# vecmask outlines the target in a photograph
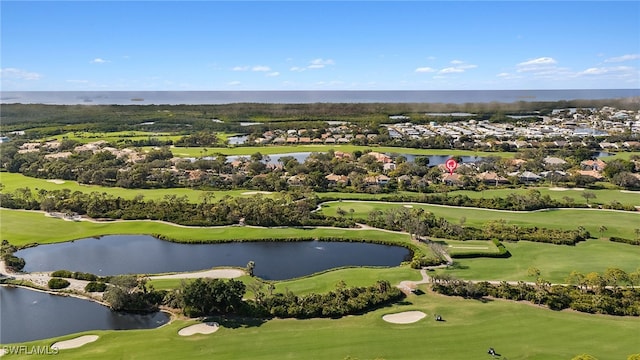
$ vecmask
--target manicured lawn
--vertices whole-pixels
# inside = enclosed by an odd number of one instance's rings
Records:
[[[617,267],[629,273],[640,269],[640,246],[616,243],[605,240],[597,240],[593,239],[571,246],[536,243],[523,241],[515,243],[503,243],[512,255],[510,258],[502,259],[479,258],[473,259],[454,259],[455,265],[452,269],[437,271],[450,274],[456,277],[471,280],[481,280],[536,281],[527,275],[529,267],[539,268],[542,278],[553,283],[565,283],[570,272],[575,270],[585,274],[591,272],[603,273],[608,268]]]
[[[606,237],[615,236],[628,238],[632,239],[636,237],[635,229],[640,228],[640,212],[629,212],[587,209],[555,209],[546,211],[526,212],[512,212],[473,208],[437,206],[438,205],[391,203],[367,201],[354,201],[345,200],[338,202],[331,202],[322,204],[322,212],[328,215],[337,216],[337,208],[339,207],[346,211],[349,216],[353,215],[355,219],[365,219],[371,211],[410,206],[417,208],[422,208],[433,213],[438,217],[444,217],[450,222],[458,224],[461,218],[466,218],[465,226],[482,227],[487,221],[503,219],[510,224],[514,224],[519,226],[557,228],[574,230],[581,226],[588,230],[592,236],[597,237],[601,235],[599,231],[600,226],[604,225],[608,228],[602,235]],[[355,210],[353,214],[349,213],[351,209]]]
[[[502,357],[512,360],[567,360],[578,354],[588,353],[599,359],[626,359],[628,355],[638,351],[639,318],[591,315],[567,311],[557,312],[529,305],[498,300],[486,302],[443,296],[428,292],[422,295],[412,295],[402,304],[383,308],[363,315],[334,319],[314,319],[308,320],[276,319],[263,322],[244,322],[240,319],[213,318],[223,327],[211,335],[178,336],[177,332],[195,321],[177,320],[159,329],[119,331],[90,331],[82,334],[96,334],[100,336],[98,341],[76,349],[60,351],[65,359],[264,359],[377,359],[434,359],[461,360],[490,358],[486,350],[492,346]],[[424,312],[428,316],[416,323],[401,325],[391,324],[382,320],[382,315],[410,310]],[[71,339],[81,333],[58,338],[24,343],[28,346],[46,346],[58,340]],[[433,320],[434,314],[440,314],[445,321],[437,322]],[[27,356],[32,360],[38,356]]]
[[[603,161],[608,162],[612,160],[617,159],[630,160],[631,156],[636,155],[636,156],[640,156],[640,151],[630,151],[628,152],[615,152],[613,156],[606,156],[601,158]]]
[[[348,287],[361,286],[369,286],[380,280],[387,280],[392,284],[397,284],[404,280],[422,280],[419,272],[406,266],[397,266],[399,267],[385,268],[358,267],[330,270],[320,273],[296,279],[269,282],[275,286],[274,292],[284,292],[288,290],[300,295],[311,293],[324,293],[335,289],[337,284],[341,281],[344,281]],[[182,281],[181,279],[159,279],[148,282],[158,289],[171,289],[179,287]],[[258,282],[263,282],[258,278],[254,278],[247,276],[243,276],[235,279],[242,281],[247,285]],[[253,294],[250,288],[247,288],[246,298],[253,299]],[[267,293],[266,283],[263,283],[265,291]]]
[[[61,140],[65,139],[74,140],[82,143],[86,143],[100,141],[106,141],[113,143],[123,142],[126,140],[137,141],[142,140],[146,140],[150,138],[162,141],[172,140],[173,141],[177,140],[183,136],[167,133],[157,132],[135,131],[104,132],[76,131],[74,132],[69,132],[54,136],[48,137],[41,141]]]
[[[503,189],[488,189],[481,192],[475,191],[462,190],[449,192],[450,196],[460,194],[465,195],[471,198],[504,198],[511,194],[526,195],[532,189],[538,190],[542,196],[549,195],[551,199],[564,201],[563,197],[569,197],[573,199],[575,204],[586,204],[586,200],[582,196],[584,190],[573,189],[559,190],[552,190],[547,187],[537,187],[533,188]],[[590,200],[589,204],[609,204],[615,201],[625,205],[640,206],[640,192],[625,192],[615,189],[602,189],[600,190],[586,190],[595,194],[596,198]]]
[[[43,213],[0,209],[0,231],[3,239],[7,239],[11,243],[18,246],[30,243],[54,243],[96,236],[122,234],[162,234],[177,241],[186,242],[249,240],[298,238],[317,238],[340,237],[358,240],[390,240],[400,243],[410,242],[409,236],[404,234],[391,233],[375,230],[316,228],[268,228],[243,226],[215,227],[183,227],[170,224],[151,221],[121,221],[96,223],[81,221],[76,222],[46,217]]]
[[[81,185],[74,181],[65,181],[62,183],[57,183],[51,180],[28,177],[21,174],[15,173],[0,172],[0,181],[4,186],[3,192],[7,193],[12,192],[19,188],[29,187],[35,195],[38,189],[50,190],[57,190],[68,189],[72,192],[79,191],[85,193],[97,192],[102,193],[106,193],[115,197],[121,197],[127,199],[132,199],[138,195],[144,196],[144,199],[161,199],[168,195],[187,196],[190,202],[200,202],[205,191],[197,190],[186,188],[152,189],[128,189],[116,187],[109,187],[93,185]],[[241,196],[250,197],[254,192],[250,190],[238,189],[240,190],[220,190],[210,191],[217,198],[222,198],[228,195],[234,197]]]

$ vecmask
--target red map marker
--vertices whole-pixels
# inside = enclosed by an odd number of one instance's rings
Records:
[[[454,171],[457,167],[458,165],[457,161],[452,158],[450,158],[445,162],[445,166],[449,171],[451,175],[452,175]]]

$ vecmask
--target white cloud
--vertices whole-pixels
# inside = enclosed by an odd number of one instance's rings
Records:
[[[550,57],[541,57],[534,59],[528,60],[517,64],[517,72],[537,72],[543,70],[555,68],[555,64],[557,64],[556,60]]]
[[[90,61],[90,63],[95,64],[103,64],[108,62],[110,61],[100,58],[94,58],[94,59]]]
[[[237,86],[241,85],[241,82],[239,81],[232,81],[227,84],[230,86]]]
[[[636,72],[635,68],[627,66],[617,66],[615,67],[609,67],[589,68],[583,71],[578,73],[578,75],[604,75],[602,74],[620,75],[631,74]]]
[[[309,66],[306,67],[309,69],[318,69],[326,67],[328,65],[333,65],[336,63],[331,59],[325,59],[319,58],[311,61]]]
[[[430,67],[420,67],[415,69],[415,72],[422,73],[428,73],[437,71],[437,70]]]
[[[277,72],[271,72],[266,74],[266,76],[271,77],[276,77],[280,75],[280,73],[276,71]]]
[[[250,67],[248,66],[236,66],[232,68],[232,71],[245,71],[249,70]]]
[[[292,67],[288,70],[295,72],[302,72],[306,70],[305,68],[301,67],[293,66],[295,67]]]
[[[465,71],[464,69],[455,67],[448,67],[443,69],[442,68],[439,72],[440,74],[457,73],[461,73]]]
[[[4,79],[32,80],[39,80],[42,76],[41,74],[27,71],[22,69],[14,68],[2,68],[0,71],[0,77]]]
[[[65,81],[69,83],[80,84],[86,84],[90,82],[87,80],[70,79]]]
[[[455,66],[446,67],[438,71],[439,74],[445,74],[462,73],[469,69],[477,68],[477,65],[465,63],[464,61],[460,60],[453,60],[449,63]]]
[[[271,71],[270,67],[262,65],[252,66],[251,70],[257,72],[266,72]]]
[[[607,63],[616,62],[622,62],[627,61],[636,60],[640,59],[640,54],[629,54],[621,56],[609,58],[604,60],[604,62],[609,62]]]
[[[544,65],[557,64],[556,60],[550,57],[542,57],[538,58],[519,63],[518,66],[525,67],[539,65]]]

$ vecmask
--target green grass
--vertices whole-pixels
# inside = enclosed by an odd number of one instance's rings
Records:
[[[284,292],[288,290],[300,295],[312,293],[324,293],[335,289],[337,284],[341,281],[345,282],[347,286],[351,287],[358,286],[369,286],[373,284],[378,280],[387,280],[393,284],[397,284],[404,280],[422,280],[418,271],[403,266],[388,268],[356,267],[334,269],[317,274],[295,279],[280,281],[268,281],[275,286],[274,292]],[[182,279],[156,279],[148,282],[156,289],[173,289],[177,288],[181,285]],[[263,282],[266,291],[266,282],[261,279],[248,276],[243,276],[235,279],[241,281],[248,285],[252,283]],[[253,298],[253,294],[249,288],[245,298]],[[185,279],[187,282],[191,280]]]
[[[616,159],[630,160],[631,156],[636,155],[636,156],[640,156],[640,151],[631,151],[627,152],[615,152],[613,156],[609,156],[603,157],[601,159],[606,162]]]
[[[192,202],[200,202],[205,191],[186,188],[150,189],[128,189],[117,187],[111,187],[92,185],[81,185],[74,181],[64,181],[64,183],[58,184],[48,180],[29,177],[16,173],[0,172],[0,183],[5,186],[2,191],[6,193],[12,192],[19,188],[29,187],[35,194],[39,188],[49,191],[56,190],[68,189],[72,192],[79,191],[85,193],[97,192],[102,193],[106,193],[115,197],[121,197],[127,199],[132,199],[138,195],[144,196],[144,199],[153,200],[161,199],[168,195],[185,196]],[[216,198],[222,198],[226,196],[236,197],[241,196],[247,197],[252,195],[244,194],[252,192],[249,190],[238,189],[236,190],[220,190],[208,191],[214,194]]]
[[[635,229],[640,227],[640,212],[629,212],[587,209],[554,209],[546,211],[528,212],[511,212],[472,208],[438,206],[412,203],[410,207],[421,208],[434,213],[438,217],[445,217],[448,221],[458,224],[462,216],[466,218],[465,226],[482,227],[487,221],[503,219],[510,224],[529,227],[541,227],[574,230],[581,226],[585,227],[593,236],[600,236],[599,229],[602,224],[608,228],[602,235],[606,237],[615,236],[629,238],[636,238]],[[355,213],[346,216],[353,215],[354,219],[365,219],[371,211],[403,207],[403,203],[390,203],[367,201],[360,202],[344,200],[339,202],[330,202],[322,205],[322,212],[327,215],[337,216],[337,207],[349,212],[353,208]]]
[[[458,194],[465,195],[471,198],[505,198],[511,194],[526,195],[532,189],[538,190],[542,196],[548,195],[552,199],[564,202],[564,197],[569,197],[574,199],[574,203],[579,204],[586,204],[586,200],[581,195],[585,190],[576,190],[570,189],[561,191],[553,190],[547,187],[532,187],[524,188],[514,189],[488,189],[480,192],[476,191],[462,190],[449,192],[449,195],[456,195]],[[609,204],[615,201],[625,205],[640,206],[640,192],[622,192],[618,189],[601,189],[599,190],[586,190],[596,195],[595,199],[590,200],[590,204]]]
[[[396,234],[375,230],[338,229],[322,228],[269,228],[231,226],[227,227],[181,227],[170,224],[151,221],[123,221],[95,223],[82,221],[76,222],[47,217],[43,213],[0,209],[0,232],[2,239],[6,239],[13,244],[18,246],[34,242],[42,244],[60,242],[96,236],[122,234],[151,234],[158,233],[181,242],[223,241],[238,240],[270,239],[340,237],[358,240],[391,240],[400,244],[410,242],[408,234]]]
[[[435,240],[442,242],[445,247],[446,251],[451,255],[459,254],[463,253],[486,254],[498,253],[500,251],[498,249],[492,241],[488,241],[472,240],[464,241],[450,240]]]
[[[472,259],[454,259],[455,265],[453,269],[437,271],[447,273],[459,278],[477,280],[536,281],[528,275],[528,268],[534,267],[539,269],[543,278],[553,283],[565,283],[568,276],[573,270],[585,273],[594,272],[603,273],[607,268],[616,267],[628,272],[632,272],[640,269],[640,246],[617,243],[613,243],[606,240],[589,240],[572,246],[554,245],[521,241],[516,243],[503,243],[512,256],[505,259],[478,258]]]
[[[588,353],[601,360],[622,359],[637,351],[639,318],[588,315],[569,311],[557,312],[533,306],[499,300],[486,302],[444,296],[428,293],[418,296],[412,295],[402,304],[387,307],[359,316],[350,316],[338,319],[313,319],[309,320],[275,319],[260,323],[215,318],[223,327],[214,334],[183,337],[177,335],[178,330],[196,322],[177,320],[161,328],[150,330],[92,331],[52,339],[23,343],[27,346],[47,346],[56,341],[68,339],[84,334],[96,334],[100,336],[98,341],[76,349],[60,351],[65,359],[275,359],[381,359],[413,360],[417,358],[459,360],[491,358],[485,353],[490,346],[504,357],[513,360],[568,360],[578,354]],[[414,324],[396,325],[382,321],[382,315],[416,309],[427,313],[426,318]],[[446,322],[433,321],[434,314],[440,314]],[[20,358],[7,355],[8,359]],[[33,360],[39,356],[27,356]]]
[[[75,131],[48,137],[41,141],[61,140],[65,139],[74,140],[83,143],[95,142],[103,140],[114,144],[128,140],[134,141],[145,140],[151,138],[163,141],[171,140],[176,141],[183,136],[169,133],[157,132],[135,131],[105,132]]]

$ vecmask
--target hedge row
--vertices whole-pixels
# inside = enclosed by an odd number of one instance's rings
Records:
[[[624,243],[632,245],[640,245],[640,239],[631,239],[616,237],[610,237],[610,239],[609,240],[613,242]]]
[[[53,277],[66,278],[70,278],[80,280],[91,281],[95,281],[99,279],[99,277],[95,275],[90,273],[78,272],[72,272],[68,270],[57,270],[53,272],[52,272],[51,276]]]

